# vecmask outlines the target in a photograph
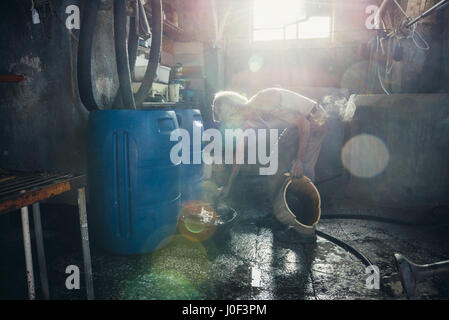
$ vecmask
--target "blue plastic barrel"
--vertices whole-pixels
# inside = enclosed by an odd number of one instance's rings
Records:
[[[104,110],[91,112],[89,117],[88,132],[88,170],[89,208],[89,225],[94,241],[102,248],[112,253],[125,254],[134,254],[150,252],[162,246],[176,230],[181,201],[180,186],[180,164],[173,164],[170,159],[170,151],[175,142],[170,142],[170,133],[178,127],[175,111]]]
[[[175,109],[179,127],[188,131],[190,138],[190,164],[181,164],[181,184],[182,202],[184,203],[190,200],[202,200],[202,194],[203,169],[202,158],[202,154],[203,146],[202,137],[204,130],[202,117],[200,111],[196,109]],[[194,140],[194,131],[199,132],[199,137]],[[195,159],[200,162],[199,164],[195,164]]]

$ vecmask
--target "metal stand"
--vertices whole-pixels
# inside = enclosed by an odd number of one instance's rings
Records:
[[[30,235],[29,224],[28,211],[28,207],[22,207],[21,210],[22,227],[23,235],[24,247],[25,255],[26,271],[28,290],[28,295],[30,300],[35,300],[35,291],[34,274],[33,269],[32,252]]]
[[[33,214],[35,233],[36,243],[37,249],[40,278],[42,289],[43,295],[45,300],[49,300],[50,298],[48,281],[46,261],[44,246],[43,236],[42,229],[40,211],[40,207],[39,202],[32,204],[33,210]]]
[[[5,176],[0,176],[0,214],[4,214],[19,209],[21,210],[22,226],[28,290],[28,295],[30,300],[35,300],[36,296],[34,275],[33,268],[31,240],[29,226],[28,206],[33,205],[33,213],[40,278],[44,299],[50,299],[47,271],[39,202],[45,200],[72,190],[78,190],[78,200],[83,257],[86,281],[87,298],[90,300],[94,299],[94,293],[88,230],[86,206],[85,189],[86,182],[84,175],[75,176],[72,174],[63,174],[63,175],[39,173],[21,173],[15,172]]]
[[[89,242],[88,227],[86,209],[85,188],[78,188],[78,200],[80,223],[81,235],[83,254],[84,265],[85,271],[85,279],[86,283],[87,295],[88,300],[94,300],[94,293],[92,276],[92,272],[90,250]]]

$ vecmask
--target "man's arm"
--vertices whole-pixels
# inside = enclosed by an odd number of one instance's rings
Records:
[[[301,107],[296,111],[284,108],[281,93],[282,92],[271,89],[267,89],[260,92],[250,99],[247,105],[254,108],[262,106],[265,113],[270,113],[273,118],[288,124],[289,126],[297,128],[298,132],[299,140],[298,150],[296,159],[292,164],[291,173],[295,176],[299,176],[303,175],[303,163],[305,159],[310,137],[312,123],[306,118],[306,115],[300,113]],[[290,100],[292,96],[299,106],[304,103],[309,104],[317,104],[312,100],[294,93],[297,95],[290,95]]]
[[[225,198],[228,196],[231,189],[232,185],[240,170],[241,165],[240,164],[236,164],[234,163],[232,167],[232,171],[230,176],[225,186],[220,195],[221,198]]]
[[[221,192],[220,196],[221,198],[225,198],[228,196],[231,189],[234,181],[236,177],[237,177],[240,170],[241,166],[240,164],[237,164],[236,158],[236,154],[234,153],[233,157],[233,161],[232,170],[227,182]],[[239,139],[236,144],[243,144],[243,150],[245,142],[244,137],[239,137]],[[247,129],[250,128],[249,122],[247,120],[244,127],[243,132]]]

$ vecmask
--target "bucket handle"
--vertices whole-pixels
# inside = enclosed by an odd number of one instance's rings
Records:
[[[288,185],[290,184],[293,179],[302,179],[304,178],[310,181],[307,182],[311,184],[318,194],[319,196],[319,192],[316,187],[310,179],[303,175],[301,178],[296,178],[292,176],[290,172],[283,173],[285,174],[283,175],[287,177],[284,182],[281,189],[283,200],[286,204],[286,193]],[[287,210],[291,215],[295,217],[295,221],[300,225],[305,228],[310,229],[314,228],[318,223],[321,217],[321,197],[319,197],[318,200],[318,206],[319,208],[318,217],[314,224],[310,226],[305,225],[296,219],[296,217],[287,205],[286,206]]]

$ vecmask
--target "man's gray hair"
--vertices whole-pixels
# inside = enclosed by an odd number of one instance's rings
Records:
[[[213,111],[214,119],[217,113],[216,112],[223,107],[230,106],[238,107],[242,107],[244,105],[248,102],[248,99],[242,95],[236,92],[230,91],[223,91],[216,93],[214,99],[212,107],[213,107]]]

